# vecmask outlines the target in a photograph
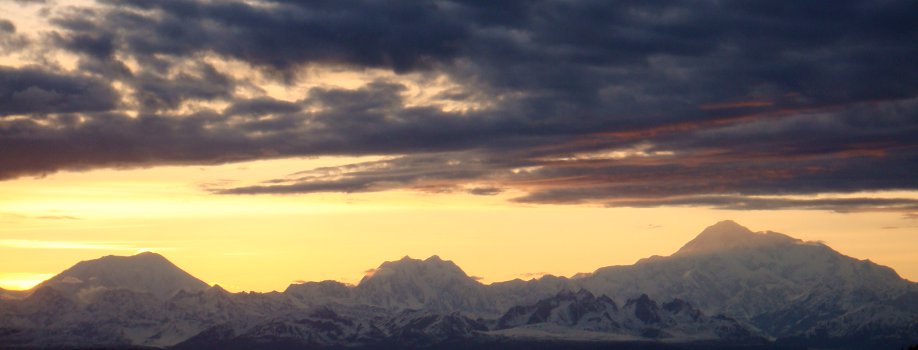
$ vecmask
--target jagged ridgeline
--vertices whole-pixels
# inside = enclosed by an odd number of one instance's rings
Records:
[[[918,344],[918,287],[889,268],[840,254],[822,243],[806,242],[775,232],[754,232],[727,220],[709,227],[671,256],[646,258],[633,265],[607,267],[571,278],[548,276],[527,281],[517,280],[484,285],[469,277],[454,263],[435,256],[422,260],[407,258],[384,263],[355,287],[332,281],[296,283],[281,293],[232,293],[191,276],[155,252],[126,257],[110,256],[80,263],[26,292],[0,291],[0,348],[55,348],[292,349],[334,348],[543,349],[596,349],[612,347],[628,349],[779,348],[898,348]]]

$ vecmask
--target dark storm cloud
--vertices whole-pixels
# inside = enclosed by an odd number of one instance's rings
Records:
[[[60,169],[85,169],[95,167],[132,167],[162,164],[213,164],[235,161],[319,154],[352,155],[387,153],[393,154],[468,148],[495,134],[494,126],[484,122],[485,117],[451,115],[429,107],[406,107],[398,91],[404,89],[400,84],[377,82],[357,90],[314,88],[305,99],[296,104],[267,100],[242,100],[228,108],[226,113],[204,110],[194,114],[142,113],[136,117],[119,113],[53,114],[39,118],[0,120],[0,174],[0,178],[47,173]],[[282,110],[289,112],[297,110],[297,106],[319,106],[320,110],[313,112],[300,111],[264,117],[261,113]],[[502,142],[506,144],[533,142],[509,137]],[[464,173],[442,175],[456,181],[461,180]],[[415,165],[423,162],[413,160],[402,165]],[[349,186],[328,184],[322,185],[344,188]],[[465,137],[477,132],[476,138]]]
[[[265,2],[258,6],[236,1],[205,2],[175,0],[157,1],[110,1],[115,8],[105,15],[109,20],[104,28],[93,28],[90,32],[113,32],[120,28],[132,28],[123,34],[122,40],[127,50],[144,55],[163,54],[182,56],[204,51],[212,51],[225,56],[280,70],[286,70],[308,62],[342,63],[365,67],[380,67],[403,72],[455,57],[469,28],[449,12],[440,11],[438,3],[410,1],[323,1],[306,3],[298,2]],[[160,16],[139,16],[133,9],[156,11]]]
[[[499,188],[493,187],[476,187],[467,190],[468,193],[475,195],[479,195],[488,196],[500,194],[503,190]]]
[[[16,28],[14,24],[10,21],[5,19],[0,19],[0,32],[5,33],[14,33],[16,32]]]
[[[264,185],[226,189],[215,189],[215,193],[230,194],[296,193],[341,192],[353,193],[360,192],[370,192],[402,188],[430,188],[442,183],[451,184],[457,181],[486,177],[491,171],[482,161],[465,155],[441,154],[400,157],[395,159],[361,163],[337,167],[325,167],[297,173],[287,178],[266,181]],[[487,191],[477,194],[496,194]]]
[[[20,114],[63,113],[104,111],[113,109],[118,102],[119,97],[109,84],[99,79],[84,76],[64,74],[48,71],[34,67],[29,67],[18,69],[0,66],[0,116]]]
[[[772,195],[813,194],[828,192],[852,192],[906,188],[914,181],[910,176],[918,169],[907,162],[915,163],[917,157],[904,157],[894,160],[904,162],[900,165],[888,165],[886,160],[873,159],[868,157],[836,161],[780,162],[750,159],[741,165],[733,162],[724,164],[708,164],[703,166],[681,165],[626,165],[618,166],[614,163],[592,167],[588,165],[577,166],[573,165],[562,169],[546,168],[534,175],[545,184],[516,200],[521,202],[542,203],[573,203],[609,201],[627,206],[637,203],[647,203],[651,205],[657,200],[665,202],[671,197],[679,196],[684,197],[704,194],[761,196]],[[706,199],[698,199],[698,204],[712,204]],[[696,199],[692,197],[683,199],[686,203]],[[626,200],[621,202],[615,201],[616,197]]]
[[[11,53],[20,51],[29,45],[29,40],[21,34],[17,34],[17,26],[11,21],[6,19],[0,18],[0,50]]]
[[[84,54],[94,58],[101,59],[111,58],[115,51],[114,34],[105,32],[93,33],[88,31],[88,33],[82,33],[78,32],[65,36],[56,32],[52,37],[56,44],[71,51]],[[62,26],[68,26],[79,28],[78,25],[88,26],[90,25],[81,22],[73,23],[64,23],[61,21]]]
[[[291,156],[384,154],[395,158],[334,169],[319,169],[250,186],[210,188],[227,194],[357,192],[410,189],[492,195],[511,188],[525,193],[515,201],[539,203],[596,203],[619,206],[698,205],[739,209],[796,208],[830,210],[874,208],[912,212],[913,204],[861,197],[835,201],[774,199],[761,196],[917,189],[918,185],[918,64],[918,2],[817,1],[794,3],[763,1],[631,1],[609,2],[534,0],[494,1],[259,1],[104,1],[102,6],[56,10],[46,44],[78,54],[81,74],[47,71],[22,79],[0,98],[27,101],[0,105],[0,114],[28,114],[29,119],[0,120],[1,178],[71,169],[179,164],[204,164]],[[311,78],[299,73],[303,68],[328,66],[348,70],[382,69],[397,73],[354,89],[316,87],[294,102],[239,95],[242,83],[209,62],[222,58],[247,63],[290,85]],[[440,100],[481,106],[454,112],[408,100],[409,88],[400,80],[407,73],[431,79],[442,77],[458,86],[436,94]],[[137,105],[118,106],[106,81],[119,82]],[[180,112],[191,101],[228,103],[226,109]],[[45,93],[29,97],[16,93],[33,87]]]
[[[722,209],[741,210],[803,209],[808,210],[829,210],[839,212],[878,211],[918,211],[918,200],[907,198],[846,198],[812,199],[759,198],[758,197],[728,196],[711,197],[707,196],[699,196],[690,198],[660,199],[649,201],[619,201],[608,204],[612,206],[647,207],[689,205],[693,206],[704,205]]]
[[[450,152],[401,157],[394,159],[318,169],[268,181],[260,185],[230,188],[212,188],[212,192],[227,194],[275,194],[337,192],[367,192],[403,188],[420,188],[448,184],[498,183],[506,187],[525,189],[529,194],[513,199],[518,202],[563,204],[580,203],[599,203],[611,206],[646,207],[681,205],[700,205],[728,209],[760,210],[785,208],[848,211],[887,210],[918,211],[918,199],[879,199],[857,194],[853,198],[803,200],[799,199],[765,198],[760,196],[815,194],[833,192],[852,193],[877,190],[909,189],[915,183],[912,174],[918,172],[918,157],[908,153],[876,154],[872,152],[818,155],[801,159],[791,159],[766,155],[739,160],[728,154],[644,157],[620,159],[548,159],[536,157],[496,157],[490,152]],[[479,195],[497,195],[502,190],[492,187],[474,187],[465,191]]]
[[[238,100],[231,106],[224,111],[228,115],[235,115],[256,116],[272,114],[288,114],[298,112],[303,108],[295,103],[265,98],[256,98],[254,99]]]
[[[136,95],[144,111],[155,111],[163,109],[177,109],[183,101],[191,99],[198,100],[214,100],[220,98],[230,98],[235,88],[235,83],[233,79],[219,72],[210,65],[202,63],[197,70],[198,76],[181,73],[174,77],[169,78],[153,74],[141,74],[131,80],[137,91]]]

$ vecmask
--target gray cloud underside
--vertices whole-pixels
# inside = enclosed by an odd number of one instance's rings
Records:
[[[34,67],[0,68],[0,179],[65,170],[174,164],[207,164],[295,156],[388,154],[395,159],[335,169],[320,169],[237,188],[209,188],[216,193],[238,194],[384,191],[403,188],[491,195],[511,189],[525,192],[517,201],[539,203],[598,203],[615,206],[698,205],[736,209],[915,210],[909,199],[779,200],[760,196],[917,189],[918,179],[918,34],[918,2],[811,1],[806,3],[682,1],[600,2],[574,1],[330,1],[326,2],[266,1],[256,4],[231,1],[129,0],[51,12],[55,27],[40,41],[16,40],[23,45],[42,45],[79,54],[79,71]],[[462,87],[437,96],[457,103],[486,101],[485,107],[457,113],[409,103],[399,79],[381,79],[356,89],[314,88],[297,101],[239,97],[244,82],[202,60],[206,56],[238,60],[291,84],[308,78],[296,73],[304,67],[325,65],[346,69],[370,68],[447,78]],[[182,104],[195,101],[224,102],[228,108],[180,112]],[[1,21],[0,44],[17,35],[15,22]],[[122,93],[112,88],[112,81],[131,88]],[[128,58],[141,67],[129,69]]]

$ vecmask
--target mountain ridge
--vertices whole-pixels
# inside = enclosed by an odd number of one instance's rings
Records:
[[[671,256],[679,256],[711,253],[734,249],[747,249],[770,245],[793,244],[799,244],[804,242],[786,235],[771,231],[755,232],[731,220],[724,220],[706,228],[693,239],[688,242]]]
[[[378,342],[403,342],[421,346],[471,339],[635,341],[759,343],[785,339],[823,344],[887,341],[897,345],[918,340],[918,287],[886,267],[846,256],[821,243],[807,242],[770,231],[756,233],[730,220],[711,225],[671,256],[646,258],[632,265],[609,266],[570,278],[547,275],[537,279],[499,282],[484,285],[467,274],[455,263],[435,255],[423,260],[408,257],[380,264],[355,285],[327,281],[292,284],[282,293],[231,293],[218,286],[208,286],[154,252],[127,257],[109,256],[79,263],[37,286],[25,300],[0,300],[0,343],[42,348],[68,345],[165,347],[183,343],[194,344],[287,344],[292,346],[350,346]]]
[[[153,252],[143,252],[132,256],[120,256],[110,255],[95,259],[80,262],[34,287],[34,289],[45,287],[52,287],[69,294],[76,294],[102,288],[106,289],[119,288],[150,292],[159,298],[165,299],[182,290],[194,291],[210,288],[208,284],[193,276],[178,267],[161,255]]]

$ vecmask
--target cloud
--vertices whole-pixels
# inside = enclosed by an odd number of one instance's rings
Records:
[[[609,202],[610,206],[646,207],[690,205],[704,205],[722,209],[741,210],[801,209],[810,210],[829,210],[839,212],[878,211],[918,211],[918,199],[908,198],[872,198],[868,197],[838,198],[799,199],[785,198],[772,198],[733,196],[691,196],[679,198],[655,198],[639,201],[621,201]]]
[[[118,102],[118,95],[107,83],[99,79],[85,76],[52,72],[35,67],[29,67],[18,69],[0,66],[0,101],[0,117],[8,115],[23,114],[69,113],[80,112],[95,112],[112,110]]]
[[[31,216],[18,213],[0,212],[0,222],[14,222],[21,221],[29,219],[50,220],[81,220],[82,218],[74,216],[68,215],[47,215]]]
[[[13,223],[21,221],[28,218],[26,215],[19,214],[15,213],[12,213],[0,212],[0,223]]]
[[[46,4],[50,2],[52,2],[52,0],[12,0],[15,2],[22,5],[44,4]]]
[[[364,67],[380,67],[401,71],[411,70],[457,55],[468,28],[448,12],[439,10],[437,4],[406,1],[380,3],[373,1],[357,1],[314,4],[280,1],[267,1],[256,4],[238,1],[217,2],[169,0],[153,2],[143,1],[116,1],[103,12],[108,21],[92,28],[72,25],[68,29],[110,33],[123,27],[120,36],[126,50],[146,55],[188,56],[203,51],[211,51],[224,56],[279,70],[287,70],[307,62],[342,63]],[[70,23],[73,17],[61,18],[60,23]],[[136,10],[144,10],[148,15],[137,15]]]
[[[4,19],[0,19],[0,32],[5,33],[15,33],[16,31],[16,27],[11,21]]]
[[[901,0],[867,4],[854,1],[819,1],[780,6],[766,1],[728,2],[599,2],[550,0],[483,2],[346,1],[334,2],[259,1],[129,0],[60,8],[51,12],[53,30],[35,44],[51,52],[65,51],[77,57],[77,69],[19,67],[0,70],[0,180],[72,169],[218,163],[283,157],[333,155],[385,155],[388,160],[307,171],[250,185],[208,186],[218,194],[302,194],[322,192],[364,192],[409,189],[490,195],[512,190],[523,203],[586,203],[616,206],[694,205],[745,210],[796,208],[823,210],[914,210],[906,198],[894,203],[864,195],[848,201],[798,200],[792,196],[917,189],[918,69],[916,2]],[[366,78],[347,88],[318,83],[307,72],[313,68],[348,72]],[[234,72],[233,65],[253,69],[274,81],[249,81]],[[281,99],[268,93],[267,83],[306,93]]]
[[[55,220],[80,220],[80,218],[72,216],[64,215],[47,215],[45,216],[41,216],[37,217],[38,219]]]
[[[887,226],[881,227],[881,229],[885,230],[889,230],[908,229],[913,229],[918,228],[918,225],[906,225],[902,226]]]
[[[465,158],[465,154],[450,158],[450,154],[410,156],[331,167],[324,167],[296,173],[288,177],[269,180],[260,185],[230,188],[214,188],[212,192],[224,194],[302,193],[333,192],[345,192],[350,193],[373,192],[407,187],[428,188],[441,183],[460,182],[487,176],[491,169],[477,160]]]
[[[0,247],[20,249],[64,249],[87,250],[107,250],[130,251],[136,251],[142,248],[127,243],[119,242],[95,242],[73,241],[50,241],[38,240],[16,239],[0,239]]]
[[[0,18],[0,49],[9,54],[21,51],[30,45],[30,40],[26,37],[17,33],[17,26],[11,21],[6,19]]]
[[[522,273],[517,275],[525,279],[529,279],[540,278],[544,276],[551,275],[550,273],[546,272],[532,272],[528,273]]]
[[[503,189],[494,187],[475,187],[467,190],[467,192],[471,194],[476,195],[487,196],[496,195],[504,191]]]
[[[172,77],[165,77],[161,74],[144,73],[136,76],[130,80],[137,92],[136,96],[143,111],[171,110],[179,108],[182,102],[189,100],[213,100],[229,98],[235,89],[235,82],[230,77],[219,72],[209,64],[200,64],[194,70],[194,75],[182,72],[176,74]]]

